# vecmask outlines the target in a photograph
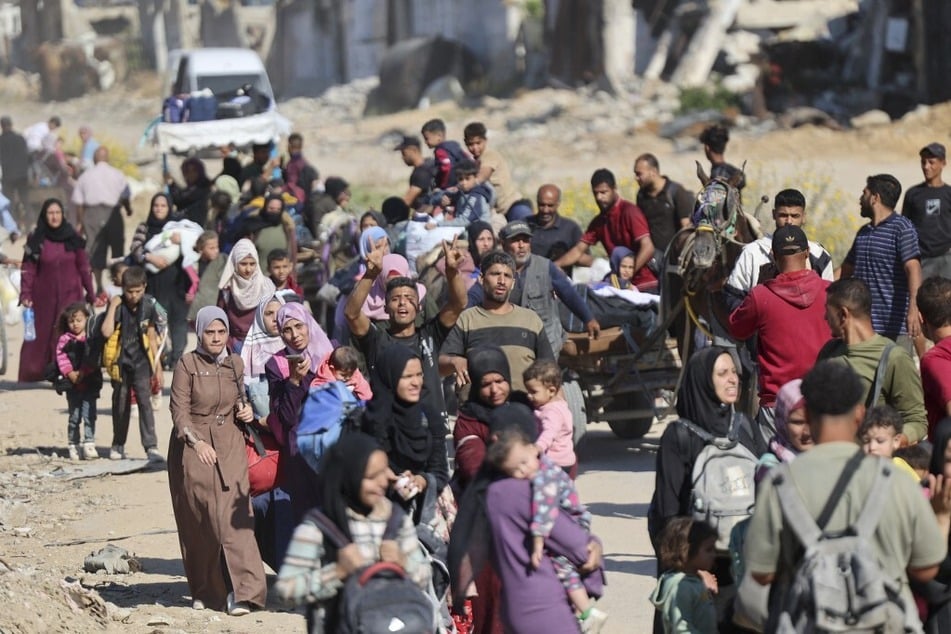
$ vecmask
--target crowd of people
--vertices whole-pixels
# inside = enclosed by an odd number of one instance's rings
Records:
[[[21,348],[20,381],[50,380],[67,396],[69,458],[99,459],[95,439],[96,405],[104,368],[113,388],[111,459],[124,459],[133,407],[137,408],[141,442],[149,460],[165,462],[192,605],[241,615],[266,606],[265,563],[277,572],[276,592],[331,628],[349,615],[343,607],[349,579],[376,561],[398,565],[440,611],[439,627],[462,632],[598,632],[609,616],[595,604],[604,591],[603,551],[574,485],[579,466],[559,362],[569,320],[590,338],[602,336],[602,320],[570,277],[573,267],[590,265],[595,244],[609,255],[610,272],[592,284],[630,298],[649,326],[661,284],[663,256],[698,220],[691,190],[663,175],[656,155],[635,158],[636,201],[622,199],[614,173],[600,168],[589,179],[598,213],[585,229],[558,213],[562,193],[555,183],[541,185],[533,202],[523,197],[482,123],[469,123],[459,144],[437,118],[395,147],[411,172],[406,194],[385,199],[380,210],[355,211],[345,179],[321,175],[303,155],[303,137],[291,134],[284,157],[262,144],[244,166],[230,147],[223,150],[222,172],[212,179],[197,157],[182,163],[182,185],[167,173],[165,191],[154,196],[129,248],[109,249],[109,219],[131,209],[128,184],[99,146],[66,200],[46,200],[24,247],[22,304],[35,309],[37,337]],[[869,176],[860,197],[860,213],[869,219],[836,271],[830,253],[806,235],[807,200],[794,188],[774,194],[774,231],[745,246],[719,294],[736,347],[707,345],[685,361],[676,414],[660,439],[648,529],[658,557],[655,631],[770,631],[808,617],[788,601],[815,524],[824,537],[865,520],[869,548],[911,632],[951,620],[944,596],[951,578],[943,573],[951,522],[951,487],[945,481],[951,388],[951,187],[941,181],[946,148],[935,142],[920,150],[924,182],[906,192],[901,213],[895,212],[903,188],[890,174]],[[700,136],[714,176],[742,188],[742,173],[724,160],[729,133],[717,126]],[[156,437],[152,400],[162,392],[163,369],[171,372],[172,433],[164,455]],[[759,371],[756,411],[740,412],[740,377],[747,356]],[[347,404],[315,411],[326,420],[313,437],[314,406],[336,385]],[[205,231],[191,240],[175,222],[187,219]],[[0,137],[0,162],[7,187],[6,142]],[[188,324],[193,324],[198,346],[187,352]],[[862,510],[865,498],[876,499],[877,517]]]

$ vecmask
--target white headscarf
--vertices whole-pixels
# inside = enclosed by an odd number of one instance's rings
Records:
[[[249,330],[240,354],[244,362],[244,373],[246,378],[255,379],[265,372],[265,364],[275,353],[283,349],[285,345],[279,334],[273,335],[268,332],[264,322],[264,314],[268,305],[273,302],[277,302],[282,306],[289,301],[295,301],[296,295],[293,291],[283,290],[276,293],[266,298],[260,303],[256,312],[254,321]]]
[[[271,296],[275,291],[274,284],[264,273],[261,269],[256,247],[249,239],[241,239],[234,246],[224,267],[218,287],[220,289],[229,289],[237,308],[246,311],[257,307],[263,298]],[[250,279],[245,279],[236,273],[236,265],[248,257],[252,257],[257,265],[254,273]]]
[[[196,350],[203,355],[213,358],[216,363],[220,364],[230,354],[226,344],[222,350],[218,355],[213,355],[202,347],[202,336],[205,330],[215,321],[221,321],[225,327],[226,331],[226,336],[230,330],[230,325],[226,313],[220,308],[216,306],[206,306],[198,311],[195,321],[196,333],[198,337],[198,344]]]

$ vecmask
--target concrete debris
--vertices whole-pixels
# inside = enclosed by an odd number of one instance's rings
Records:
[[[851,119],[850,123],[853,128],[859,129],[878,126],[887,125],[891,123],[891,119],[887,113],[877,109],[868,111]]]
[[[84,561],[84,571],[92,573],[103,571],[107,574],[128,574],[142,571],[142,564],[127,550],[109,543],[107,546],[87,556]]]
[[[105,602],[96,590],[84,587],[78,580],[71,580],[65,579],[59,582],[67,604],[74,613],[87,613],[95,617],[98,621],[105,623],[108,618],[108,610]]]

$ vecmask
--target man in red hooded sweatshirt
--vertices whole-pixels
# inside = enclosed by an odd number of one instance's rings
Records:
[[[775,434],[773,411],[777,392],[785,383],[803,376],[813,367],[819,350],[832,336],[825,318],[826,289],[829,283],[812,270],[809,260],[809,245],[806,235],[800,227],[786,224],[775,232],[772,239],[772,252],[779,274],[774,278],[754,287],[739,306],[730,314],[728,327],[732,336],[742,341],[758,334],[757,350],[760,408],[757,419],[761,431],[767,440]]]

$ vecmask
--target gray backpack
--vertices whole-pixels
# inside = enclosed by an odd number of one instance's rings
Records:
[[[742,416],[734,415],[728,435],[724,438],[714,436],[705,430],[684,419],[677,421],[691,433],[702,439],[705,445],[695,461],[692,472],[692,487],[690,503],[690,510],[694,518],[708,523],[718,530],[717,548],[721,552],[728,551],[732,530],[737,524],[751,516],[755,500],[755,472],[758,458],[737,439]]]
[[[779,634],[826,632],[848,632],[885,634],[905,632],[907,608],[900,594],[901,583],[886,576],[872,548],[871,541],[886,504],[893,468],[886,458],[866,458],[860,450],[847,464],[818,520],[813,520],[793,482],[787,464],[776,467],[772,479],[785,521],[805,549],[789,585],[782,596],[775,629]],[[864,506],[855,522],[844,531],[838,533],[826,532],[824,528],[852,477],[864,459],[876,460],[876,475]]]

